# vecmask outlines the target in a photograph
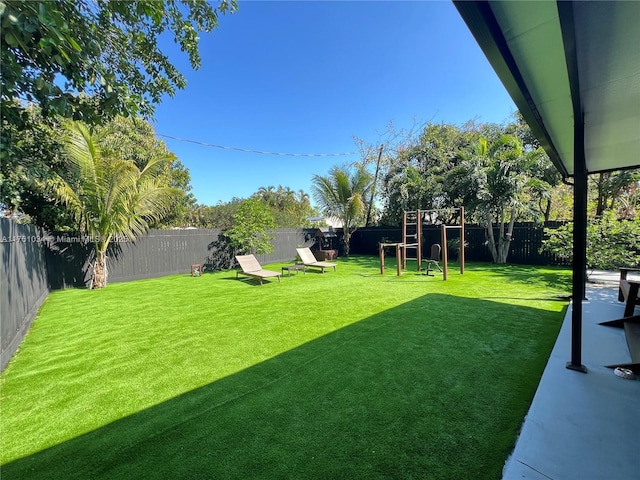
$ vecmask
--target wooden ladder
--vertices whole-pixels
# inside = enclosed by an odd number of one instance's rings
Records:
[[[402,238],[403,252],[403,268],[406,269],[407,267],[406,263],[407,259],[416,260],[418,272],[421,268],[422,225],[421,219],[419,211],[405,211],[403,217],[403,234]],[[408,256],[408,250],[411,250],[415,256],[411,257]]]

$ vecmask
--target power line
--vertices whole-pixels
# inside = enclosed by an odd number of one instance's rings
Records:
[[[334,153],[311,154],[301,153],[289,153],[277,152],[261,151],[236,147],[232,147],[213,144],[187,139],[172,136],[158,133],[155,133],[156,136],[167,138],[182,142],[194,144],[207,147],[244,152],[245,153],[250,153],[267,155],[301,157],[331,157],[346,156],[358,154],[358,152]]]

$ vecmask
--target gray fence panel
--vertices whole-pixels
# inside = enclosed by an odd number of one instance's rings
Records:
[[[311,246],[315,241],[315,230],[309,229],[280,229],[270,233],[274,236],[273,242],[274,251],[269,254],[255,255],[261,264],[285,262],[293,262],[296,257],[296,248],[306,246]]]
[[[108,262],[109,282],[118,282],[157,277],[174,274],[188,273],[192,264],[207,265],[209,246],[218,239],[220,230],[212,229],[200,229],[198,230],[152,230],[134,242],[116,240],[108,255]]]
[[[36,315],[39,308],[50,292],[47,277],[45,251],[42,240],[43,234],[42,230],[31,225],[21,225],[7,219],[0,219],[1,242],[0,247],[3,265],[0,275],[0,298],[2,299],[0,307],[0,370],[3,370],[17,349]]]
[[[113,240],[107,253],[108,281],[112,283],[158,277],[174,274],[189,273],[191,265],[200,264],[208,271],[227,269],[233,266],[233,253],[221,238],[221,229],[194,229],[192,230],[153,230],[132,242],[118,237]],[[52,289],[84,286],[89,284],[91,265],[93,261],[92,245],[83,241],[81,236],[55,233],[51,235],[52,241],[47,244],[47,256]],[[309,229],[279,229],[272,232],[274,252],[256,256],[261,263],[271,263],[293,261],[296,255],[296,247],[313,245],[315,230]]]
[[[77,287],[82,287],[88,284],[90,277],[89,265],[93,258],[93,245],[80,242],[80,238],[72,236],[68,234],[50,234],[44,244],[47,268],[47,272],[50,288],[52,290]]]

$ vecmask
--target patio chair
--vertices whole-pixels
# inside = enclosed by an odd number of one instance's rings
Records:
[[[623,317],[618,319],[601,322],[599,323],[602,325],[624,329],[625,336],[631,359],[631,362],[606,365],[610,368],[621,368],[630,369],[635,375],[640,374],[640,315],[634,315],[635,306],[640,304],[640,282],[626,279],[629,272],[638,272],[640,270],[636,268],[620,268],[620,269],[620,275],[618,297],[619,301],[625,302],[625,306]]]
[[[423,261],[427,262],[426,271],[425,275],[431,275],[428,273],[435,270],[431,268],[432,264],[436,266],[441,273],[443,271],[439,264],[441,255],[441,246],[438,244],[433,244],[431,247],[430,254],[429,258],[424,259]]]
[[[317,261],[317,260],[309,248],[305,247],[306,248],[297,248],[296,250],[303,264],[307,267],[311,267],[320,268],[322,273],[324,273],[325,268],[330,268],[332,267],[335,272],[337,264],[329,262]]]
[[[277,277],[279,283],[280,281],[281,273],[269,270],[264,270],[254,255],[251,254],[247,255],[238,255],[234,257],[240,266],[241,270],[236,271],[236,279],[240,273],[249,276],[258,278],[260,282],[260,285],[263,285],[263,278]]]

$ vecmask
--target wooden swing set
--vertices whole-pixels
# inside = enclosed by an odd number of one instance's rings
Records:
[[[422,249],[423,238],[422,231],[423,224],[439,212],[459,212],[460,223],[456,225],[441,224],[441,247],[443,280],[446,281],[448,277],[448,258],[447,229],[460,229],[460,250],[459,255],[460,273],[464,274],[465,259],[464,232],[464,207],[450,209],[440,209],[407,211],[403,212],[403,235],[401,243],[379,243],[379,250],[381,274],[384,274],[385,247],[395,247],[397,262],[397,275],[400,276],[402,269],[407,269],[407,260],[416,260],[418,272],[422,270],[422,261],[425,260]],[[408,257],[408,251],[415,252],[415,257]],[[431,258],[426,260],[435,260],[437,266],[437,259]]]

